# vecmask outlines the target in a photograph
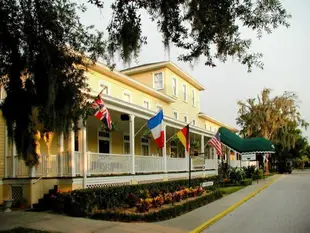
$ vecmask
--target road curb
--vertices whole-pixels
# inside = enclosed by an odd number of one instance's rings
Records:
[[[247,196],[242,199],[223,211],[212,218],[208,220],[190,232],[191,233],[199,233],[213,224],[222,218],[226,215],[231,212],[250,199],[260,192],[265,189],[279,178],[282,175],[277,175],[276,177],[272,179],[267,183],[255,191],[251,193]]]

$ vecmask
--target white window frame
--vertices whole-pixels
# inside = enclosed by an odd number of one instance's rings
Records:
[[[112,137],[111,132],[106,132],[109,133],[109,137],[105,137],[99,136],[99,132],[104,132],[104,130],[98,129],[97,132],[97,149],[98,153],[100,153],[99,150],[99,140],[104,140],[109,141],[109,151],[110,153],[108,154],[112,154]]]
[[[141,136],[140,138],[141,152],[141,156],[145,156],[145,155],[142,154],[143,149],[143,145],[147,145],[148,147],[148,155],[146,155],[146,156],[150,156],[150,139],[146,137]],[[148,143],[144,142],[142,142],[142,139],[147,139],[148,141]]]
[[[183,84],[183,101],[186,102],[187,102],[188,97],[187,96],[187,88],[186,84]]]
[[[184,114],[184,122],[187,123],[188,123],[188,116]],[[186,122],[185,120],[186,117]]]
[[[192,119],[192,125],[195,126],[196,126],[196,119]]]
[[[205,129],[207,129],[207,124],[205,122],[204,127],[205,125]]]
[[[192,106],[196,107],[194,106],[196,106],[196,101],[195,90],[193,87],[192,92]]]
[[[165,81],[164,76],[164,72],[160,71],[162,72],[153,72],[152,77],[153,75],[153,88],[156,90],[163,90],[165,86],[164,79]],[[162,75],[162,87],[158,88],[156,88],[155,83],[155,75],[161,73]]]
[[[107,82],[103,80],[99,80],[98,91],[98,92],[102,92],[101,91],[105,85],[107,87],[102,93],[107,95],[111,95],[111,85]]]
[[[132,101],[132,96],[130,91],[124,90],[123,93],[123,100],[126,102],[128,102],[125,98],[125,95],[129,95],[129,102],[130,104]]]
[[[177,85],[178,87],[177,83],[177,79],[178,78],[174,77],[172,79],[172,92],[173,96],[177,97],[178,96],[178,92]],[[175,87],[174,84],[174,80],[175,82]]]
[[[173,119],[178,120],[178,112],[175,110],[173,110]],[[175,117],[175,112],[177,117],[176,119]]]
[[[129,155],[130,153],[130,137],[129,133],[123,133],[123,154],[125,155]],[[128,143],[129,145],[129,154],[125,154],[125,143]],[[129,136],[129,140],[125,140],[125,136]]]
[[[147,109],[150,109],[151,108],[150,104],[150,100],[146,99],[144,99],[143,102],[143,107]],[[145,103],[148,103],[148,107],[145,106]]]

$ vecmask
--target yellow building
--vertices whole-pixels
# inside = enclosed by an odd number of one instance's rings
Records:
[[[34,204],[56,184],[61,191],[83,188],[140,183],[186,178],[189,167],[189,161],[185,154],[184,147],[173,136],[183,127],[190,123],[190,139],[192,144],[191,149],[208,154],[196,157],[193,161],[193,176],[203,176],[217,173],[217,156],[212,148],[205,151],[207,142],[217,131],[219,127],[224,126],[236,133],[237,130],[218,121],[201,112],[199,93],[205,89],[201,84],[170,61],[143,65],[120,71],[111,70],[104,65],[98,63],[90,68],[86,74],[91,90],[91,95],[96,96],[105,87],[103,94],[104,101],[110,112],[112,120],[115,124],[115,131],[107,132],[102,128],[103,124],[93,116],[89,116],[86,126],[81,126],[77,133],[73,132],[66,138],[62,135],[54,135],[49,158],[44,143],[41,143],[41,161],[39,166],[31,169],[25,166],[23,160],[19,160],[13,143],[9,141],[6,135],[6,128],[4,118],[0,117],[0,201],[12,198],[16,200],[26,199],[29,205]],[[166,141],[163,151],[159,151],[154,141],[148,134],[145,124],[159,109],[163,109],[164,115],[164,126]]]

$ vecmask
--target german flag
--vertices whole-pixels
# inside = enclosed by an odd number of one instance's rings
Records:
[[[186,149],[187,152],[189,152],[189,124],[186,126],[177,133],[177,136],[182,143]]]

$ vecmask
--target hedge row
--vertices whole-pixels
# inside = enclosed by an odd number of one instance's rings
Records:
[[[100,213],[96,213],[89,217],[94,219],[119,221],[126,222],[142,221],[147,222],[152,222],[161,221],[177,217],[190,211],[200,207],[221,198],[223,195],[219,190],[215,190],[209,194],[190,201],[183,203],[185,204],[171,206],[171,207],[154,212],[143,214],[132,214],[121,212],[109,211],[105,211]]]
[[[70,215],[75,216],[82,216],[89,215],[94,208],[101,209],[112,209],[116,207],[123,207],[126,203],[126,199],[131,193],[139,197],[143,191],[147,190],[151,193],[166,192],[173,192],[182,188],[188,186],[188,180],[177,180],[175,181],[159,182],[155,183],[123,186],[98,188],[75,190],[70,193],[61,195],[54,200],[53,207],[54,211],[59,212],[63,212]],[[196,178],[191,180],[191,186],[194,187],[200,186],[202,182],[210,181],[214,181],[215,186],[217,183],[217,176],[211,176],[213,177],[201,178]]]

